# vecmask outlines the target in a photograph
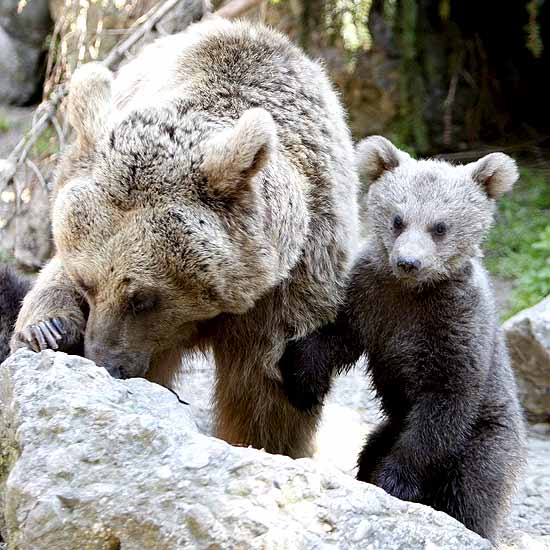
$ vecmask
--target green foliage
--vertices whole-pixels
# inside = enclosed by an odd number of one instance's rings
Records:
[[[428,132],[424,116],[424,104],[426,93],[422,67],[419,61],[420,37],[418,31],[418,8],[416,0],[402,0],[397,6],[395,18],[395,24],[401,52],[399,83],[399,118],[396,125],[396,133],[400,136],[398,141],[408,143],[416,150],[423,152],[427,151],[429,146]]]
[[[550,184],[540,173],[523,170],[521,180],[512,194],[504,197],[500,201],[496,224],[492,231],[486,247],[486,261],[488,269],[495,275],[513,280],[515,284],[509,311],[505,313],[506,318],[521,310],[535,304],[550,293]]]
[[[542,233],[537,241],[532,245],[531,252],[531,256],[529,268],[521,275],[518,281],[518,285],[513,294],[513,304],[510,315],[535,304],[545,297],[550,295],[550,227],[547,227]]]
[[[323,25],[332,45],[339,44],[349,54],[353,54],[360,50],[365,50],[369,48],[372,42],[368,26],[368,19],[371,6],[371,0],[324,0],[320,2],[317,0],[313,0],[316,10],[320,10],[321,4],[324,9],[323,18]],[[305,0],[307,3],[312,0]]]
[[[525,29],[527,36],[527,46],[535,58],[539,58],[542,54],[543,50],[543,43],[540,31],[540,24],[538,20],[539,12],[545,0],[530,0],[526,6],[529,16],[529,21]]]
[[[410,143],[402,141],[402,134],[394,132],[389,132],[386,136],[396,147],[406,152],[414,158],[417,159],[419,158],[418,151]]]
[[[37,140],[34,146],[34,151],[38,158],[43,158],[50,155],[58,152],[59,148],[59,144],[56,137],[56,131],[51,127],[47,127],[43,132]]]
[[[0,250],[0,264],[7,264],[7,263],[11,264],[15,263],[15,261],[13,257],[7,252],[1,249]]]
[[[5,133],[10,129],[10,125],[8,120],[1,115],[0,116],[0,134]]]

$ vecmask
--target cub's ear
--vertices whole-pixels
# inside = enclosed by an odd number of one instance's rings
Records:
[[[260,171],[274,151],[277,141],[277,131],[275,123],[269,113],[261,108],[255,108],[245,111],[233,127],[222,131],[208,140],[203,147],[204,159],[200,170],[207,176],[209,189],[214,195],[229,197],[238,195],[247,189],[247,183],[253,175]]]
[[[358,143],[355,149],[355,155],[357,166],[359,173],[365,174],[372,183],[386,172],[395,169],[402,163],[411,159],[410,155],[394,146],[389,140],[381,136],[371,136]]]
[[[500,152],[489,154],[475,162],[465,165],[474,181],[480,185],[489,198],[495,199],[512,189],[513,185],[518,179],[519,175],[516,163],[512,158],[505,154]]]
[[[82,146],[92,145],[100,136],[104,132],[111,106],[111,96],[112,74],[109,70],[98,63],[89,63],[76,70],[70,83],[68,102],[68,117],[70,123],[76,131],[79,142]]]

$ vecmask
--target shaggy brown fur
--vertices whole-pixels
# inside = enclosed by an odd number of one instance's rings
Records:
[[[211,346],[217,364],[216,403],[218,435],[232,443],[253,446],[296,457],[309,454],[320,407],[308,414],[290,405],[281,384],[278,361],[287,342],[333,319],[340,303],[356,237],[357,181],[352,144],[341,106],[321,67],[309,60],[285,38],[269,28],[214,18],[190,27],[185,33],[159,40],[123,69],[115,79],[99,65],[88,65],[75,75],[70,89],[69,117],[77,133],[76,143],[61,164],[53,210],[53,226],[57,255],[40,274],[38,282],[24,301],[12,347],[24,345],[36,349],[74,345],[84,330],[85,355],[119,377],[143,376],[169,386],[184,353]],[[64,330],[39,329],[37,322],[54,319]]]

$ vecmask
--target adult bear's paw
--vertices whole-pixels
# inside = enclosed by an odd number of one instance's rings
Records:
[[[21,331],[17,332],[14,336],[15,346],[17,348],[25,347],[33,351],[38,352],[48,349],[56,351],[62,351],[73,352],[80,347],[82,339],[82,332],[77,324],[72,320],[64,316],[57,316],[44,319],[28,325]]]

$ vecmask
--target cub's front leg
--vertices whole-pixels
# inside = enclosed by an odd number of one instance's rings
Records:
[[[33,287],[26,296],[23,302],[16,324],[10,347],[12,352],[21,347],[25,347],[37,352],[46,349],[50,349],[81,354],[83,337],[86,321],[84,310],[85,306],[82,298],[65,272],[59,258],[53,258],[43,269],[39,275]]]
[[[329,392],[334,374],[347,370],[358,360],[364,351],[364,347],[361,340],[350,325],[347,315],[343,311],[334,322],[328,324],[307,336],[288,342],[279,363],[283,389],[290,403],[299,410],[305,412],[313,410],[317,406],[322,405],[326,396]]]
[[[368,437],[358,458],[357,464],[358,468],[357,475],[358,480],[369,483],[376,483],[376,473],[385,458],[390,452],[396,441],[399,436],[400,427],[398,423],[387,419],[376,427]]]

